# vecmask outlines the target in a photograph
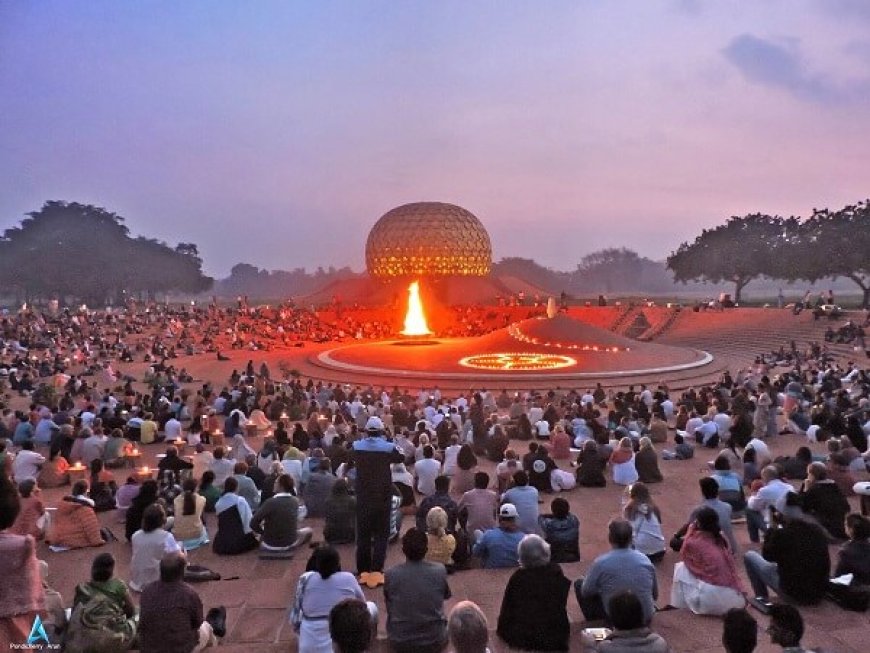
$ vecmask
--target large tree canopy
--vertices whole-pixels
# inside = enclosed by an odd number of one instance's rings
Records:
[[[734,216],[724,224],[712,229],[704,230],[692,243],[684,242],[667,259],[667,267],[673,271],[675,280],[682,282],[700,280],[716,283],[727,281],[735,284],[735,302],[739,302],[743,288],[752,280],[761,276],[784,278],[801,278],[800,273],[793,268],[792,257],[785,255],[798,229],[797,218],[784,218],[762,214],[751,214],[741,217]]]
[[[800,277],[813,281],[826,277],[845,277],[855,282],[862,290],[864,308],[870,307],[870,201],[866,200],[837,211],[815,210],[811,218],[801,225],[800,238],[794,250],[795,265],[801,269]]]
[[[175,250],[164,243],[142,237],[132,238],[121,217],[103,208],[71,202],[49,201],[38,211],[30,213],[18,226],[6,230],[0,240],[0,292],[15,293],[28,298],[72,297],[95,303],[99,303],[116,296],[122,291],[155,293],[174,290],[195,293],[207,290],[213,281],[203,274],[196,244],[182,242]]]

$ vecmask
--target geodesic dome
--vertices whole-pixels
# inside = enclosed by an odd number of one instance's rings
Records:
[[[382,216],[370,231],[366,245],[366,263],[369,274],[376,278],[385,279],[400,277],[450,276],[487,276],[491,268],[492,254],[489,236],[482,224],[472,213],[456,205],[436,202],[419,202],[396,207]]]

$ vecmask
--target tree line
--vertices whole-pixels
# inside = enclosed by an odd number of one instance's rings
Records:
[[[158,293],[174,291],[194,294],[207,291],[214,281],[202,273],[202,264],[196,244],[183,242],[173,247],[152,238],[131,236],[122,217],[103,208],[74,202],[49,201],[38,211],[29,213],[19,226],[5,230],[0,240],[0,293],[30,302],[52,298],[81,301],[98,306],[111,301],[120,302],[125,297],[153,297]]]
[[[281,297],[307,295],[335,282],[360,276],[347,267],[323,269],[310,273],[303,269],[266,271],[244,262],[233,267],[228,278],[216,282],[202,273],[202,264],[196,244],[182,242],[173,247],[152,238],[131,236],[123,218],[103,208],[74,202],[49,201],[38,211],[29,213],[19,226],[7,229],[0,238],[0,293],[28,301],[54,297],[80,300],[95,305],[129,296],[150,296],[173,291],[196,294],[211,290],[221,296]],[[862,290],[864,307],[870,307],[870,203],[863,201],[836,211],[815,209],[808,219],[774,216],[758,213],[733,217],[715,228],[703,230],[692,242],[683,242],[663,263],[646,258],[627,248],[608,248],[587,254],[571,272],[555,271],[526,258],[507,257],[492,266],[497,276],[515,276],[548,291],[582,295],[599,293],[642,292],[673,292],[673,283],[734,283],[734,300],[738,302],[747,283],[759,278],[814,282],[824,278],[847,278]]]
[[[863,307],[870,307],[870,202],[865,200],[835,211],[827,209],[814,209],[811,217],[803,220],[797,217],[786,218],[759,213],[732,217],[724,224],[704,231],[691,242],[684,242],[667,258],[667,265],[677,281],[731,282],[735,288],[734,301],[739,302],[744,288],[751,280],[764,276],[792,281],[803,280],[813,282],[825,278],[847,278],[859,287],[863,295]]]

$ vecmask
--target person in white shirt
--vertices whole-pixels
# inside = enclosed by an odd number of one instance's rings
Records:
[[[696,429],[693,434],[696,441],[706,447],[714,448],[718,446],[719,442],[719,432],[718,427],[714,421],[709,416],[705,416],[704,420],[701,426]]]
[[[235,461],[226,458],[224,448],[219,446],[214,449],[213,456],[213,460],[211,464],[211,470],[215,475],[214,486],[222,488],[227,478],[231,477],[234,472]]]
[[[443,472],[445,476],[451,477],[456,469],[459,452],[461,448],[458,435],[453,434],[451,437],[449,446],[444,451],[444,468]]]
[[[165,439],[168,442],[181,438],[182,434],[182,427],[181,422],[174,417],[171,417],[166,423],[164,427]]]
[[[80,413],[80,417],[82,424],[82,428],[88,428],[92,427],[96,414],[92,411],[94,411],[94,405],[88,405],[86,409]]]
[[[668,397],[661,402],[661,407],[667,421],[669,421],[673,418],[674,414],[674,404]]]
[[[686,424],[685,431],[690,438],[694,438],[695,431],[703,425],[703,420],[694,410],[690,414],[690,418],[688,419]]]
[[[537,435],[540,438],[550,438],[550,427],[548,421],[541,419],[534,423]]]
[[[425,496],[429,496],[435,493],[435,479],[441,474],[441,465],[439,461],[434,458],[434,450],[432,446],[427,444],[423,449],[423,458],[415,463],[414,468],[414,474],[417,479],[417,489],[419,493]]]
[[[747,444],[747,448],[752,447],[756,453],[756,463],[761,467],[768,465],[772,460],[770,450],[764,441],[754,436]]]
[[[203,443],[198,443],[195,448],[195,452],[192,456],[192,462],[194,466],[192,471],[194,479],[201,479],[203,473],[213,467],[214,457],[212,453],[204,448]]]
[[[717,412],[713,417],[713,422],[716,424],[721,443],[727,443],[730,438],[731,416],[725,412]]]
[[[795,491],[791,485],[781,480],[779,468],[773,465],[767,465],[762,471],[762,479],[765,484],[748,499],[746,512],[747,524],[750,540],[755,543],[760,541],[759,531],[766,531],[771,520],[771,509],[781,512],[785,510],[787,495]]]
[[[42,465],[46,462],[46,458],[33,450],[33,441],[26,441],[22,444],[22,448],[15,457],[12,463],[12,472],[17,484],[26,479],[36,479]]]

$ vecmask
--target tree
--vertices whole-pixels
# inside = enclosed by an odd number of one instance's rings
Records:
[[[863,293],[863,308],[870,308],[870,201],[866,200],[834,212],[827,209],[815,210],[813,214],[800,228],[801,237],[794,251],[795,265],[801,268],[801,277],[813,281],[826,277],[845,277],[855,282]]]
[[[96,304],[109,300],[123,290],[157,292],[171,289],[198,292],[209,287],[212,280],[202,274],[196,246],[191,243],[182,243],[177,251],[158,241],[141,238],[131,238],[122,217],[103,208],[73,202],[49,201],[38,211],[29,213],[20,226],[7,229],[0,240],[0,281],[5,289],[25,298],[72,297]]]
[[[727,281],[735,284],[734,302],[740,302],[743,289],[751,281],[761,276],[784,278],[794,278],[797,272],[793,267],[793,257],[786,255],[798,227],[797,218],[785,218],[757,213],[740,217],[734,216],[723,225],[703,231],[692,243],[685,242],[667,258],[667,266],[674,274],[675,281],[684,282],[701,280],[716,283]]]

